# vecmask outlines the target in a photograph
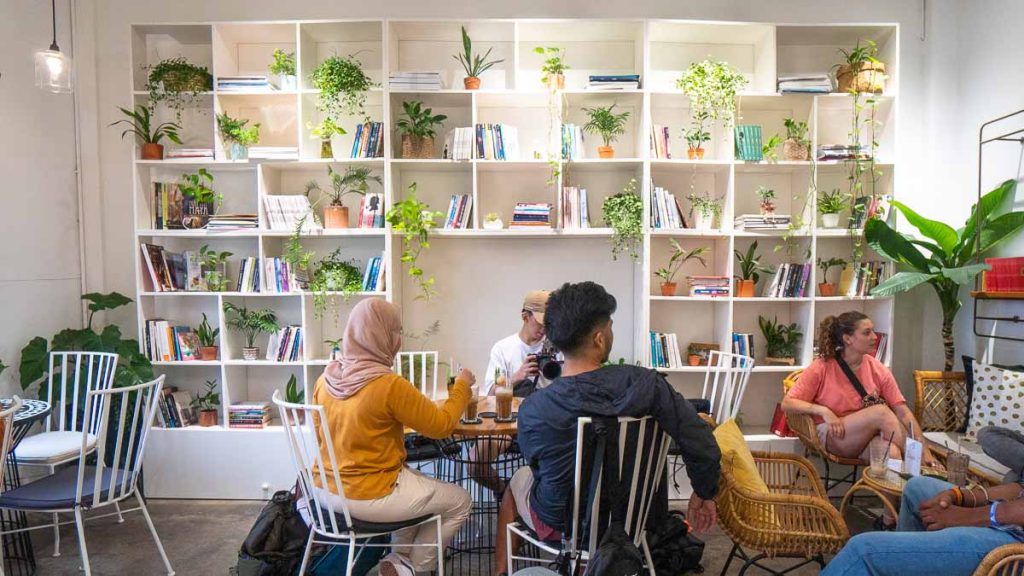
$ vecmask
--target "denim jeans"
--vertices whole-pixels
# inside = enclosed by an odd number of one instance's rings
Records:
[[[904,488],[897,532],[870,532],[854,536],[826,567],[822,574],[828,576],[869,574],[874,576],[897,575],[947,576],[970,575],[988,552],[999,546],[1018,542],[1011,534],[990,528],[972,527],[955,527],[927,533],[918,513],[919,504],[953,485],[930,477],[917,477],[910,480]]]
[[[1024,468],[1024,435],[1016,431],[996,426],[987,426],[980,429],[977,436],[979,444],[986,454],[1011,469],[1002,480],[1007,483],[1020,481],[1021,473]]]

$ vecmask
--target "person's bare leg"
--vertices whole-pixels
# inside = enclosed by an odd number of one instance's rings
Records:
[[[491,463],[507,450],[510,445],[508,441],[496,439],[482,439],[471,449],[469,458],[470,462],[469,468],[470,476],[479,484],[499,494],[505,490],[505,482],[498,475]]]
[[[505,492],[497,518],[497,531],[495,535],[496,544],[495,547],[495,565],[494,574],[498,575],[508,572],[507,559],[507,525],[515,521],[517,510],[515,500],[511,490]],[[512,550],[517,551],[521,543],[521,538],[514,534],[512,536]]]
[[[900,457],[906,436],[906,432],[896,415],[888,406],[878,405],[868,407],[843,417],[844,433],[843,438],[837,438],[830,432],[827,439],[827,449],[834,454],[850,458],[857,458],[861,456],[871,439],[879,435],[886,439],[893,435],[892,448],[897,450],[895,457]]]

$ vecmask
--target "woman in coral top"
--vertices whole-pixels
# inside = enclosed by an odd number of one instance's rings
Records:
[[[446,401],[440,408],[410,382],[392,372],[393,361],[401,346],[401,322],[398,308],[382,299],[374,298],[362,301],[353,308],[344,332],[341,360],[330,363],[316,384],[313,403],[324,406],[343,492],[333,483],[333,470],[325,470],[330,487],[319,486],[319,497],[337,511],[341,510],[339,494],[343,495],[353,518],[369,522],[395,522],[439,513],[442,521],[442,538],[447,544],[467,518],[471,508],[471,498],[464,488],[427,477],[405,466],[404,434],[406,426],[432,438],[442,438],[450,435],[469,401],[475,376],[467,370],[460,371]],[[380,561],[379,572],[382,576],[410,576],[435,569],[437,560],[435,547],[403,547],[402,543],[436,543],[436,524],[426,523],[399,531],[392,536],[393,552]],[[325,448],[322,428],[318,425],[317,433],[322,452]],[[330,467],[330,456],[323,452],[323,461]],[[319,470],[314,480],[319,484]]]
[[[921,429],[890,371],[878,360],[871,355],[876,347],[878,336],[873,329],[873,323],[866,315],[856,311],[851,311],[825,318],[819,326],[817,358],[803,372],[781,404],[786,413],[809,414],[815,421],[820,442],[829,452],[844,457],[868,460],[868,445],[872,438],[880,435],[887,440],[892,435],[890,457],[900,458],[907,434],[912,430],[914,439],[922,440]],[[924,447],[921,464],[935,466],[936,462],[929,450]],[[844,363],[863,389],[864,396],[843,369]]]

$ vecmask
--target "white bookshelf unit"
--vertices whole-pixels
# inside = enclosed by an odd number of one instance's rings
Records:
[[[599,281],[619,299],[612,358],[650,365],[648,330],[677,333],[683,359],[689,342],[712,343],[730,351],[732,332],[754,332],[758,363],[743,402],[744,427],[750,439],[778,448],[780,441],[761,436],[781,395],[781,379],[794,368],[764,365],[758,314],[798,323],[804,335],[796,367],[812,361],[814,328],[823,317],[850,309],[864,310],[890,338],[885,363],[891,362],[894,338],[892,298],[815,297],[820,269],[813,268],[807,298],[661,297],[655,270],[667,264],[672,237],[688,249],[708,246],[707,269],[689,262],[676,277],[683,295],[688,274],[735,275],[735,253],[757,240],[764,263],[815,262],[817,257],[849,256],[855,238],[849,231],[819,228],[814,206],[804,202],[809,187],[847,189],[847,165],[833,162],[744,163],[733,159],[733,131],[715,123],[704,160],[688,161],[682,131],[689,126],[689,102],[674,82],[693,61],[724,60],[748,77],[748,89],[738,98],[740,123],[761,125],[765,136],[784,134],[783,117],[807,121],[813,154],[818,143],[847,143],[854,98],[847,94],[804,95],[776,93],[778,75],[827,71],[857,40],[875,40],[889,73],[885,94],[876,96],[878,192],[894,195],[899,38],[897,25],[787,25],[657,20],[383,20],[135,25],[132,30],[132,100],[147,103],[145,67],[178,55],[211,70],[215,88],[182,114],[184,146],[214,148],[215,159],[135,160],[133,184],[138,323],[141,337],[147,319],[162,318],[195,327],[205,314],[220,332],[218,361],[154,362],[155,370],[180,389],[199,393],[205,380],[217,380],[222,403],[218,427],[154,428],[147,456],[147,494],[157,497],[260,499],[294,481],[283,432],[276,419],[263,430],[228,429],[226,405],[244,401],[267,401],[294,374],[308,397],[330,354],[324,340],[340,338],[351,307],[361,298],[378,295],[402,306],[405,329],[414,334],[440,319],[441,331],[429,339],[405,338],[405,347],[437,350],[482,375],[491,344],[517,328],[519,301],[527,290],[583,280]],[[383,193],[386,210],[417,182],[417,198],[443,213],[453,193],[473,197],[468,229],[437,229],[419,263],[437,280],[440,296],[422,303],[400,262],[401,237],[388,229],[321,230],[302,235],[302,244],[322,258],[337,248],[364,267],[370,257],[383,255],[387,270],[382,291],[337,300],[337,316],[315,317],[311,293],[154,292],[139,257],[141,243],[160,244],[173,251],[197,250],[204,245],[233,252],[227,271],[232,290],[241,257],[280,257],[291,232],[270,229],[263,205],[264,195],[301,194],[311,178],[328,187],[327,166],[342,170],[349,165],[367,166],[384,182],[370,190]],[[359,117],[340,119],[349,134],[333,139],[335,160],[320,160],[320,143],[306,127],[322,120],[309,76],[318,63],[334,55],[356,54],[368,76],[381,85],[367,93],[367,114],[384,125],[384,158],[348,159]],[[152,182],[173,182],[202,166],[215,176],[214,188],[225,196],[220,213],[259,213],[259,228],[239,231],[151,230]],[[282,324],[300,325],[304,332],[303,358],[297,362],[244,361],[241,336],[225,326],[224,302],[274,308]],[[613,160],[597,160],[598,137],[585,138],[585,160],[561,161],[559,122],[586,124],[583,107],[611,105],[632,113]],[[716,231],[650,229],[649,190],[652,184],[672,191],[684,207],[686,194],[707,192],[725,201]],[[646,204],[641,260],[611,259],[611,231],[601,220],[601,202],[621,189],[633,177]],[[521,158],[509,161],[441,159],[445,134],[452,128],[499,122],[517,127]],[[220,111],[261,123],[261,145],[298,147],[294,160],[227,161],[214,116]],[[438,131],[433,159],[400,160],[396,122],[404,101],[416,99],[448,118]],[[748,232],[732,229],[734,215],[759,211],[754,190],[762,184],[776,189],[779,213],[803,213],[804,227],[788,236],[794,251],[774,250],[787,242],[782,232]],[[275,48],[297,53],[298,89],[289,91],[226,92],[215,89],[218,76],[265,74]],[[480,91],[462,90],[463,73],[451,56],[460,50],[460,25],[468,28],[475,50],[505,60],[484,74]],[[592,229],[559,229],[562,186],[586,187]],[[565,47],[566,89],[553,94],[541,84],[539,46]],[[507,229],[516,201],[552,204],[551,229]],[[418,92],[389,90],[389,71],[440,71],[443,90]],[[613,92],[586,91],[588,74],[640,74],[642,89]],[[665,371],[673,385],[687,396],[699,394],[704,368],[686,366]],[[672,159],[652,159],[649,141],[652,123],[670,127]],[[507,225],[504,230],[484,230],[484,214],[497,213]],[[159,121],[173,120],[173,110],[157,106]],[[881,259],[864,246],[864,260]],[[265,353],[266,335],[257,343]]]

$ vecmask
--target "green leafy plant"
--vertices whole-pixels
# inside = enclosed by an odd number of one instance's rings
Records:
[[[366,94],[371,88],[377,86],[363,70],[354,53],[344,57],[334,56],[327,58],[316,67],[311,76],[311,82],[314,88],[319,90],[318,109],[337,121],[343,116],[357,116],[369,120],[365,112]]]
[[[817,260],[817,265],[822,271],[822,283],[829,283],[827,278],[829,270],[834,267],[837,267],[841,269],[846,266],[847,262],[845,259],[837,257],[827,258],[829,259],[823,259],[819,257]]]
[[[288,403],[297,404],[303,404],[305,401],[305,391],[299,389],[296,376],[293,373],[289,378],[286,384],[284,401]]]
[[[346,299],[362,289],[362,272],[352,259],[344,260],[341,256],[341,248],[339,247],[330,253],[326,258],[319,262],[316,270],[313,274],[309,288],[315,292],[343,292]]]
[[[755,194],[758,196],[760,203],[760,209],[764,212],[770,213],[775,211],[774,199],[775,201],[776,195],[774,190],[765,186],[760,186],[755,190]]]
[[[720,214],[722,209],[722,201],[720,198],[712,197],[706,192],[702,195],[690,194],[686,197],[691,203],[691,216],[695,213],[703,217],[716,216]]]
[[[395,122],[400,134],[424,138],[433,138],[436,134],[436,127],[440,126],[448,116],[442,114],[434,115],[431,108],[423,108],[423,101],[402,101],[404,116]]]
[[[767,141],[762,144],[762,155],[765,161],[772,163],[778,162],[778,154],[777,150],[778,146],[782,144],[783,140],[780,135],[774,133]]]
[[[866,40],[863,47],[859,39],[854,48],[849,50],[840,48],[838,51],[843,56],[846,65],[850,67],[852,72],[858,73],[865,63],[879,63],[877,56],[877,44],[871,40]]]
[[[823,191],[818,199],[817,206],[817,211],[821,214],[838,214],[845,208],[849,198],[848,194],[842,192],[838,187],[830,191]]]
[[[761,264],[760,260],[761,256],[757,253],[758,243],[755,239],[748,248],[746,252],[741,252],[738,250],[734,250],[734,254],[738,261],[740,274],[735,277],[741,280],[752,280],[755,284],[759,281],[761,272],[770,273],[774,272],[773,268]]]
[[[340,351],[341,347],[341,343],[343,340],[343,338],[336,339],[327,339],[323,342],[331,346],[332,354],[335,350]]]
[[[216,292],[224,291],[227,285],[227,281],[224,271],[224,265],[229,257],[234,254],[226,250],[219,252],[208,247],[208,245],[203,245],[200,249],[199,256],[204,277],[209,291]]]
[[[201,347],[211,347],[216,346],[216,340],[220,332],[220,328],[212,328],[207,319],[207,315],[203,313],[203,318],[201,323],[195,330],[196,335]]]
[[[273,60],[269,67],[269,73],[276,75],[287,75],[292,76],[296,75],[296,57],[294,52],[286,52],[280,49],[275,49],[272,55]]]
[[[407,272],[420,289],[420,294],[416,296],[417,300],[431,300],[436,293],[434,286],[436,280],[430,276],[426,276],[423,269],[416,264],[423,250],[429,248],[429,234],[436,226],[436,219],[443,215],[439,212],[430,210],[430,206],[416,199],[416,183],[412,182],[409,187],[406,198],[393,204],[386,214],[386,220],[392,226],[392,230],[402,235],[403,249],[400,261],[408,266]]]
[[[176,114],[176,121],[180,124],[182,111],[189,106],[195,106],[201,103],[204,92],[212,91],[212,76],[206,68],[191,64],[183,56],[164,60],[155,65],[146,68],[149,72],[145,89],[149,94],[150,106],[153,107],[162,102],[174,110]]]
[[[548,82],[551,77],[562,75],[570,68],[564,63],[565,49],[556,47],[541,47],[539,46],[534,48],[534,52],[540,55],[547,56],[541,67],[541,71],[543,74],[543,81]]]
[[[192,407],[201,411],[215,411],[220,404],[220,395],[216,392],[217,384],[216,379],[205,381],[206,388],[205,391],[194,398],[191,404]]]
[[[344,135],[348,133],[329,116],[325,116],[322,122],[316,126],[311,123],[307,123],[307,127],[310,131],[313,137],[323,140],[328,140],[335,135]]]
[[[122,107],[118,108],[127,118],[113,122],[109,126],[124,124],[128,126],[121,134],[122,139],[129,134],[134,134],[142,144],[159,144],[164,137],[177,144],[182,144],[178,133],[182,128],[178,123],[166,122],[153,126],[152,111],[146,106],[140,105],[133,111]]]
[[[959,298],[960,286],[969,283],[981,271],[990,269],[989,265],[977,262],[992,249],[1024,228],[1024,210],[996,214],[1012,201],[1016,188],[1015,180],[1007,180],[985,195],[972,207],[970,215],[961,229],[954,229],[945,223],[925,218],[904,204],[894,201],[894,205],[925,239],[916,239],[899,233],[882,220],[870,218],[865,227],[865,240],[877,253],[905,268],[872,289],[871,294],[877,296],[888,296],[907,291],[926,282],[934,289],[942,309],[942,335],[945,357],[945,371],[953,370],[955,347],[953,336],[953,323],[962,304]]]
[[[314,190],[322,193],[326,193],[332,206],[343,206],[343,197],[347,194],[355,194],[363,197],[369,190],[369,182],[373,181],[382,184],[382,178],[378,175],[373,174],[373,169],[365,166],[356,166],[348,165],[343,173],[336,172],[332,167],[328,165],[328,173],[331,180],[331,191],[324,191],[315,180],[308,182],[306,186],[307,195]]]
[[[257,336],[262,333],[273,333],[280,329],[275,312],[271,309],[250,310],[245,306],[238,306],[226,301],[223,306],[225,313],[234,315],[226,320],[229,327],[243,334],[247,348],[254,348]]]
[[[689,260],[694,259],[700,262],[702,266],[707,266],[703,255],[711,251],[708,247],[699,247],[689,251],[682,248],[675,238],[669,240],[673,250],[667,267],[658,269],[655,274],[667,283],[671,283],[681,267]]]
[[[183,174],[179,183],[179,189],[185,197],[190,198],[199,203],[219,203],[223,200],[223,196],[212,189],[212,184],[215,178],[204,168],[199,168],[196,173],[189,173]]]
[[[779,323],[777,316],[771,321],[759,315],[758,320],[759,327],[766,341],[766,356],[774,358],[795,358],[798,354],[799,343],[803,335],[796,323],[786,324]]]
[[[0,374],[2,374],[7,368],[7,367],[0,359]]]
[[[250,146],[259,142],[259,130],[261,125],[258,123],[247,127],[249,119],[236,119],[231,117],[226,113],[221,113],[217,115],[217,122],[219,131],[222,137],[226,142],[235,143],[244,146]]]
[[[808,131],[808,126],[807,122],[800,121],[796,121],[792,118],[784,118],[784,125],[787,131],[787,139],[794,139],[802,145],[806,146],[810,144],[809,140],[806,138]]]
[[[737,93],[747,86],[748,82],[742,74],[732,69],[727,63],[706,61],[691,64],[675,84],[690,98],[691,116],[703,128],[704,122],[712,120],[722,120],[726,127],[730,127],[735,121]]]
[[[504,59],[492,60],[488,60],[493,48],[489,48],[482,56],[478,54],[473,54],[472,46],[472,42],[464,26],[462,26],[461,32],[463,48],[463,52],[452,57],[463,66],[467,77],[477,78],[483,73],[495,65],[504,62]]]
[[[621,192],[608,197],[603,201],[602,208],[604,221],[614,232],[611,240],[612,248],[612,257],[615,261],[621,253],[626,252],[633,261],[639,261],[639,250],[643,235],[642,219],[643,211],[643,202],[637,190],[637,183],[635,179],[631,179],[626,185]]]
[[[710,132],[704,129],[702,125],[700,125],[684,131],[684,136],[687,141],[689,147],[694,149],[701,148],[704,142],[710,141],[711,137]]]
[[[490,212],[485,215],[485,222],[493,222],[498,221],[500,217],[498,213],[494,212]]]
[[[581,109],[588,114],[589,119],[582,129],[588,133],[600,135],[606,147],[610,147],[618,137],[625,134],[625,125],[631,113],[627,111],[617,114],[612,111],[616,105],[614,103],[607,107],[585,107]]]

